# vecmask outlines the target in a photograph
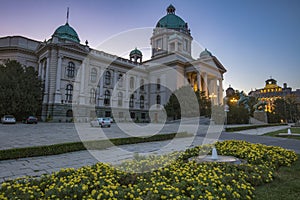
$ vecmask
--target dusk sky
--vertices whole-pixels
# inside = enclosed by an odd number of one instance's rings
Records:
[[[281,87],[285,82],[294,90],[300,88],[300,0],[225,0],[214,0],[210,1],[198,0],[191,0],[187,1],[179,0],[164,1],[160,0],[143,1],[133,0],[106,1],[102,0],[69,1],[63,0],[23,0],[0,0],[1,5],[0,20],[0,37],[18,35],[41,41],[50,39],[56,28],[66,23],[66,9],[70,7],[69,23],[77,32],[82,44],[88,39],[90,47],[125,57],[128,52],[120,52],[122,44],[131,49],[137,47],[142,49],[146,46],[140,47],[141,43],[128,39],[118,45],[116,42],[114,47],[105,49],[104,42],[135,29],[145,29],[150,34],[145,36],[144,44],[150,46],[151,31],[161,17],[166,16],[166,9],[171,3],[176,9],[176,14],[188,23],[193,38],[202,48],[206,48],[221,61],[227,70],[224,76],[224,88],[226,89],[230,84],[234,89],[243,90],[247,93],[252,89],[264,87],[266,79],[271,77],[277,80]],[[198,57],[200,52],[196,52],[194,59]],[[150,58],[145,51],[144,56]]]

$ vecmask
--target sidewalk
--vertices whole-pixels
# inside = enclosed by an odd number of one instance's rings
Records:
[[[142,155],[146,155],[153,154],[157,155],[169,153],[175,151],[181,151],[203,143],[205,135],[200,131],[194,139],[193,137],[187,138],[179,138],[171,140],[127,145],[118,146],[105,149],[104,150],[82,151],[75,152],[57,155],[26,158],[0,161],[0,183],[6,180],[24,176],[39,176],[46,173],[47,174],[58,171],[62,168],[78,168],[87,165],[92,165],[98,162],[104,162],[113,164],[117,164],[125,160],[133,158],[133,154],[137,152]],[[260,136],[265,133],[286,128],[287,126],[276,127],[259,128],[254,130],[248,130],[229,133],[223,132],[218,140],[243,140],[254,143],[262,143],[262,144],[279,146],[296,151],[296,153],[300,153],[300,140],[264,136]]]
[[[260,128],[246,130],[233,132],[236,133],[242,134],[253,135],[261,135],[271,132],[291,127],[288,125],[284,125],[286,126],[280,126],[268,127]]]

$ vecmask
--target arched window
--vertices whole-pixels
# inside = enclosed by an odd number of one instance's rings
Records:
[[[160,95],[157,95],[156,98],[156,104],[160,105],[161,103],[161,99]]]
[[[111,72],[110,71],[106,71],[105,74],[105,83],[106,85],[110,85],[111,83]]]
[[[75,75],[75,64],[73,62],[69,62],[67,68],[67,75],[68,77],[73,78]]]
[[[157,90],[160,90],[160,82],[161,82],[159,78],[157,80]]]
[[[132,76],[130,79],[130,89],[133,89],[134,87],[134,78]]]
[[[133,94],[130,96],[129,107],[132,108],[134,107],[134,96]]]
[[[66,87],[66,89],[65,93],[66,91],[65,95],[66,99],[65,99],[67,103],[71,103],[72,101],[73,87],[73,85],[72,84],[68,84]]]
[[[141,79],[140,84],[140,90],[144,91],[145,87],[144,86],[144,79]]]
[[[96,102],[96,91],[93,87],[90,91],[90,102],[91,104],[95,104]]]
[[[90,78],[91,82],[96,82],[97,78],[97,70],[94,68],[93,67],[91,71]]]
[[[123,94],[124,93],[120,92],[118,94],[118,106],[122,106],[123,102]]]
[[[104,94],[104,105],[108,106],[109,104],[110,106],[110,91],[108,90],[106,90]]]
[[[140,97],[140,108],[143,109],[144,107],[144,96],[142,94]]]

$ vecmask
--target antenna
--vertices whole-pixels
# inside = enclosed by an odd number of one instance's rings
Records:
[[[69,17],[69,7],[67,7],[67,16],[66,23],[68,23]]]

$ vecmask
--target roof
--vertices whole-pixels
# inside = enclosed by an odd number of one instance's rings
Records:
[[[142,52],[136,48],[135,49],[131,51],[129,55],[130,55],[130,56],[135,54],[140,55],[142,56]]]
[[[57,28],[52,36],[52,37],[54,36],[58,37],[62,39],[65,39],[70,40],[77,43],[80,43],[80,40],[77,33],[76,32],[68,23],[68,21],[66,24],[61,26]]]
[[[172,5],[170,5],[167,9],[167,15],[161,18],[157,23],[156,27],[158,28],[162,28],[173,29],[178,31],[183,32],[189,35],[190,35],[190,31],[186,22],[181,18],[175,14],[175,10],[176,10],[174,6]]]

